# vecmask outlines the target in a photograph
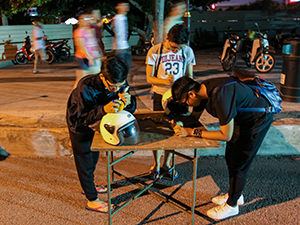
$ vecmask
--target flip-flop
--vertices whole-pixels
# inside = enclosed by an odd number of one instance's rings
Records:
[[[108,205],[106,204],[107,205],[96,207],[98,208],[93,208],[86,206],[86,209],[91,211],[107,214],[108,212]],[[113,211],[114,207],[114,204],[111,204],[111,208]],[[103,211],[100,210],[103,209],[107,209]]]
[[[169,169],[161,168],[162,174],[166,175],[171,178],[173,177],[172,175],[173,169],[171,168]],[[175,170],[174,169],[174,178],[172,179],[177,179],[179,176],[178,172]]]
[[[95,186],[98,194],[102,194],[107,193],[107,188],[105,186],[99,185],[97,185]],[[82,192],[83,195],[86,195],[84,194],[86,193]]]
[[[100,185],[96,185],[97,194],[98,193],[100,194],[107,193],[107,188],[104,186]]]

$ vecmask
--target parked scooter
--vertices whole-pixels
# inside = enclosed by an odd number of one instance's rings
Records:
[[[230,34],[224,45],[223,51],[222,55],[220,59],[224,71],[228,71],[232,69],[236,62],[237,53],[242,53],[242,59],[244,59],[247,66],[250,67],[254,65],[257,71],[263,73],[270,72],[273,68],[275,64],[275,59],[273,55],[274,51],[269,45],[269,42],[267,38],[267,34],[260,32],[257,22],[255,25],[259,31],[255,32],[253,31],[256,38],[251,41],[247,38],[241,39],[236,35]]]
[[[238,53],[240,45],[240,38],[237,34],[228,32],[226,33],[228,37],[226,40],[224,45],[222,54],[220,58],[220,61],[224,71],[230,71],[234,66],[236,62],[237,53]]]
[[[48,49],[53,52],[54,56],[54,60],[51,63],[55,60],[56,61],[66,61],[70,59],[71,55],[71,48],[68,44],[68,39],[63,39],[63,40],[56,42],[46,42],[47,44],[47,48],[45,49]]]
[[[16,54],[15,59],[16,64],[25,64],[29,62],[30,61],[34,60],[34,51],[32,51],[31,47],[31,43],[29,35],[24,38],[24,43],[21,49],[17,50]],[[54,56],[53,52],[49,49],[48,50],[48,46],[46,46],[46,60],[49,64],[53,62],[54,58]]]

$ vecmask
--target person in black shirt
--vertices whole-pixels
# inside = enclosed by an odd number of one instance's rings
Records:
[[[132,113],[136,110],[136,99],[127,92],[128,88],[127,78],[128,72],[128,68],[125,62],[116,56],[109,56],[103,63],[101,74],[89,75],[81,79],[76,87],[72,92],[68,100],[66,118],[77,171],[80,182],[86,197],[88,200],[87,209],[102,212],[108,212],[108,207],[107,203],[98,199],[97,194],[108,190],[104,187],[96,189],[94,182],[94,172],[99,156],[99,152],[92,152],[91,147],[95,131],[99,129],[99,124],[101,119],[105,114],[120,111],[121,104],[124,104],[124,109]]]
[[[232,74],[240,78],[238,80],[232,77],[226,77],[214,78],[203,81],[201,84],[188,77],[182,77],[175,82],[172,87],[172,96],[174,100],[194,107],[194,110],[200,112],[206,109],[209,114],[219,119],[220,126],[220,130],[208,131],[202,128],[184,128],[179,125],[174,126],[175,135],[182,136],[196,136],[203,138],[226,141],[226,147],[225,158],[229,174],[229,186],[228,193],[224,195],[213,197],[212,202],[219,205],[207,211],[207,215],[212,218],[218,220],[239,214],[239,208],[244,202],[242,191],[246,183],[247,172],[273,120],[273,116],[271,113],[259,112],[239,112],[238,108],[252,108],[267,107],[270,105],[264,97],[258,97],[254,91],[243,82],[251,82],[255,75],[245,70],[235,69]],[[235,80],[237,82],[229,82]]]

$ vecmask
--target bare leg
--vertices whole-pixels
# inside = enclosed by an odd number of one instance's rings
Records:
[[[38,67],[39,55],[38,50],[35,51],[35,55],[34,64],[33,73],[37,73],[38,71]]]
[[[163,165],[163,168],[168,169],[172,168],[171,167],[170,162],[172,157],[172,153],[171,151],[167,151],[166,149],[165,154]]]
[[[154,161],[153,169],[157,170],[155,171],[160,171],[160,159],[162,155],[163,151],[164,150],[156,150],[158,151],[153,151]]]

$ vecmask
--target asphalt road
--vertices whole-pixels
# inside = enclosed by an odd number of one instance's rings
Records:
[[[41,65],[41,74],[36,75],[32,74],[32,64],[12,66],[0,69],[0,145],[10,152],[11,156],[5,160],[0,162],[0,224],[6,225],[47,224],[107,224],[107,215],[85,210],[86,201],[81,191],[73,160],[69,154],[68,142],[65,130],[65,109],[67,98],[72,88],[75,78],[75,62]],[[211,197],[225,192],[228,184],[226,167],[223,157],[217,155],[210,157],[200,156],[199,163],[197,185],[196,211],[195,224],[226,224],[265,225],[300,224],[300,156],[294,155],[279,156],[275,154],[267,156],[257,156],[249,172],[248,183],[244,191],[246,204],[240,208],[240,215],[223,221],[216,222],[205,216],[205,211],[214,206],[210,201]],[[136,199],[113,217],[113,224],[123,225],[144,224],[189,224],[189,216],[173,208],[148,194],[144,194]],[[155,188],[170,194],[174,197],[187,204],[191,201],[192,179],[192,164],[182,159],[176,159],[177,169],[181,177],[173,182],[164,178]],[[145,72],[144,57],[133,57],[134,65],[129,78],[133,91],[138,97],[138,111],[146,111],[151,109],[149,86],[146,81]],[[204,50],[197,53],[197,65],[195,69],[195,77],[199,80],[224,74],[218,62],[216,50]],[[138,175],[144,181],[148,183],[147,172],[152,162],[152,157],[140,155],[125,160],[115,167],[130,177]],[[284,111],[274,123],[278,124],[299,125],[300,103],[292,103],[284,102]],[[136,192],[136,187],[117,177],[117,183],[113,191],[113,204],[119,205]],[[97,167],[95,179],[97,184],[105,184],[106,180],[105,160],[102,154]],[[278,55],[276,65],[272,72],[263,76],[275,82],[279,81],[282,62]],[[299,137],[299,130],[295,129],[294,134],[288,133],[291,137]],[[281,135],[278,142],[285,142],[287,138]],[[213,119],[204,117],[210,123],[215,123]],[[267,142],[270,149],[274,146],[272,142]],[[107,195],[100,195],[100,199],[107,199]],[[293,138],[295,146],[299,144],[297,139]],[[238,64],[245,65],[240,60]],[[54,148],[54,153],[48,150]],[[55,134],[53,138],[49,133]]]

